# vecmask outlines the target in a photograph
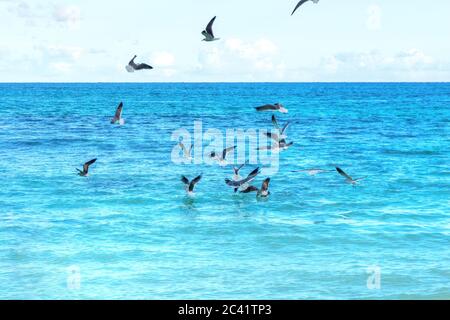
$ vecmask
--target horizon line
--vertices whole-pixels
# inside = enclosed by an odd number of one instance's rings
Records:
[[[403,84],[407,83],[414,84],[437,84],[435,83],[445,84],[450,83],[450,79],[449,81],[255,81],[251,82],[247,81],[177,81],[169,82],[165,81],[159,82],[155,81],[147,82],[133,82],[127,81],[123,82],[111,81],[113,82],[103,81],[74,81],[66,82],[58,81],[60,82],[44,81],[24,81],[8,82],[0,81],[0,85],[3,84],[206,84],[210,83],[213,84],[347,84],[396,84]]]

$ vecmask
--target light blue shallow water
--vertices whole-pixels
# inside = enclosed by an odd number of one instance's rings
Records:
[[[90,298],[205,299],[392,298],[450,298],[450,84],[0,84],[1,117],[0,130],[0,299],[86,299]],[[280,172],[272,177],[271,196],[268,201],[257,201],[254,195],[236,195],[222,182],[231,169],[205,165],[175,165],[170,162],[172,132],[182,126],[192,131],[194,120],[203,120],[203,128],[271,128],[270,113],[255,113],[253,106],[281,101],[289,110],[288,115],[279,115],[280,122],[294,121],[288,132],[295,145],[280,155]],[[354,176],[369,176],[357,187],[348,186],[335,172],[314,177],[289,171],[312,167],[332,168],[336,163]],[[187,198],[179,180],[182,173],[192,177],[201,172],[205,173],[194,199]],[[373,290],[367,288],[368,266],[378,266],[381,271],[381,288]],[[119,100],[124,102],[125,126],[111,126],[109,120]],[[88,178],[77,177],[74,168],[94,157],[99,157]],[[67,285],[68,269],[71,265],[80,270],[71,279],[79,279],[80,287]]]

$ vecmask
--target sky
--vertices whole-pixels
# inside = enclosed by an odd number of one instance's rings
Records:
[[[415,0],[321,0],[316,4],[308,1],[292,17],[291,14],[298,0],[128,0],[0,0],[0,82],[310,82],[405,81],[409,82],[450,81],[450,0],[421,1]],[[125,66],[135,53],[137,62],[145,62],[153,66],[155,70],[126,73]],[[220,41],[203,42],[201,32],[213,16],[217,16],[213,31]]]

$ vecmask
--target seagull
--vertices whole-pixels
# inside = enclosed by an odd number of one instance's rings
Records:
[[[291,172],[306,172],[308,175],[313,176],[314,176],[321,173],[331,172],[333,170],[328,170],[312,168],[313,169],[297,170]]]
[[[191,181],[190,181],[184,176],[182,176],[181,181],[184,183],[186,191],[188,195],[193,195],[194,193],[194,188],[197,183],[201,180],[202,176],[201,174],[194,179]]]
[[[135,71],[143,70],[147,69],[149,70],[153,69],[153,67],[147,64],[143,63],[136,64],[134,61],[137,56],[138,55],[135,55],[126,67],[126,70],[131,73]]]
[[[248,163],[248,161],[238,167],[233,167],[234,174],[232,179],[234,180],[232,181],[238,181],[242,180],[242,178],[239,173],[242,168]],[[235,188],[234,190],[235,194],[237,192],[239,188]],[[248,186],[244,185],[243,184],[242,188],[246,188]]]
[[[294,14],[299,7],[308,1],[311,1],[316,4],[320,1],[318,0],[302,0],[300,1],[299,1],[292,13],[291,16]]]
[[[244,190],[240,192],[243,193],[257,192],[257,197],[261,197],[265,198],[269,196],[270,194],[269,188],[270,178],[266,178],[263,182],[260,190],[258,188],[254,186],[249,186]]]
[[[202,34],[205,38],[201,41],[206,41],[208,42],[220,40],[220,38],[215,38],[213,32],[212,27],[214,22],[216,18],[216,16],[211,19],[211,20],[204,31],[202,31]]]
[[[338,167],[336,167],[336,171],[342,176],[345,178],[346,178],[346,182],[353,185],[356,185],[360,180],[365,179],[365,177],[361,178],[354,179],[346,173],[340,168]]]
[[[279,138],[281,139],[285,139],[287,137],[284,133],[289,125],[290,125],[290,122],[287,122],[280,130],[280,127],[276,118],[275,115],[272,115],[272,122],[276,129],[278,129],[278,130],[280,134]]]
[[[235,190],[235,192],[240,188],[244,186],[249,182],[255,179],[256,177],[260,172],[260,168],[259,167],[255,169],[246,177],[247,178],[238,181],[234,181],[229,179],[225,179],[225,183],[229,186],[234,188]]]
[[[280,136],[278,136],[278,134],[270,132],[265,132],[265,135],[274,141],[275,142],[271,146],[267,146],[259,147],[258,150],[271,150],[274,152],[278,152],[286,150],[291,146],[293,145],[293,142],[291,142],[287,143],[285,138],[280,138]]]
[[[111,124],[115,124],[117,122],[121,125],[125,124],[124,123],[124,118],[123,120],[121,116],[122,114],[123,104],[121,101],[118,107],[117,107],[115,115],[111,120]]]
[[[179,142],[178,144],[180,147],[182,149],[184,158],[188,160],[188,161],[192,161],[192,154],[193,144],[190,145],[189,149],[188,150],[182,142]]]
[[[75,169],[78,171],[78,175],[81,176],[85,177],[88,176],[89,166],[96,162],[97,158],[96,158],[86,162],[83,166],[83,170]]]
[[[269,111],[278,111],[282,113],[288,113],[288,110],[282,105],[278,103],[274,103],[276,104],[267,104],[259,107],[255,107],[258,112]]]
[[[235,150],[236,146],[232,146],[234,147],[230,147],[223,150],[221,154],[219,154],[214,151],[213,150],[210,154],[210,158],[214,159],[214,160],[218,161],[219,164],[223,166],[224,165],[226,165],[226,161],[225,160],[228,153]]]

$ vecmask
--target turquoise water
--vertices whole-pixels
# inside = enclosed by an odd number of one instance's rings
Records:
[[[1,299],[87,299],[91,298],[134,299],[287,299],[450,298],[450,84],[349,84],[0,84],[2,115],[0,119],[0,293]],[[174,144],[170,135],[180,127],[193,131],[194,120],[202,120],[204,128],[271,128],[270,113],[256,113],[253,107],[280,101],[290,110],[287,115],[278,115],[280,122],[294,121],[287,134],[296,144],[280,155],[280,171],[272,176],[270,199],[258,202],[255,195],[235,195],[222,181],[232,173],[230,168],[203,164],[174,165],[170,157]],[[354,176],[368,176],[358,187],[349,186],[334,172],[313,176],[290,171],[313,167],[332,168],[337,164]],[[191,178],[200,173],[204,174],[194,198],[187,198],[180,181],[181,173]],[[111,126],[109,121],[119,101],[124,101],[125,126]],[[380,267],[380,288],[368,289],[369,266]],[[98,158],[87,178],[76,176],[75,168],[94,157]]]

